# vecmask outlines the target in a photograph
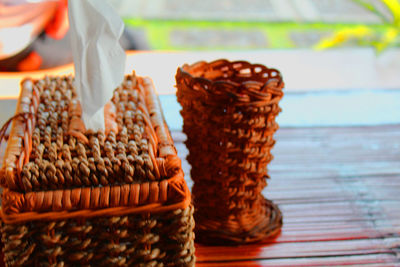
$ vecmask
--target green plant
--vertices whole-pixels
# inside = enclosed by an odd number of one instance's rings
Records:
[[[372,4],[366,0],[352,0],[369,11],[380,17],[385,27],[381,30],[372,27],[368,25],[356,25],[336,31],[332,36],[323,39],[314,47],[318,50],[340,46],[350,41],[354,41],[363,46],[373,46],[376,50],[379,53],[389,47],[399,45],[400,41],[400,0],[380,0],[391,13],[391,18],[389,19],[383,14]]]

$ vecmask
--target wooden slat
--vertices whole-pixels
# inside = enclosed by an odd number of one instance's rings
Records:
[[[271,243],[261,243],[235,247],[227,247],[197,246],[198,266],[354,266],[400,266],[399,252],[400,240],[400,125],[392,126],[337,128],[281,128],[276,135],[277,142],[273,152],[275,158],[269,166],[269,173],[272,178],[268,182],[268,187],[263,191],[264,195],[279,204],[284,216],[284,224],[281,235]],[[185,135],[180,132],[172,132],[179,155],[183,160],[183,167],[189,186],[193,185],[190,179],[190,166],[185,159],[188,152],[184,144]]]
[[[238,261],[218,262],[197,262],[196,266],[214,266],[218,267],[243,266],[258,266],[256,267],[265,266],[287,267],[324,266],[360,266],[375,267],[396,266],[397,259],[395,255],[391,254],[370,254],[368,255],[338,256],[332,257],[318,257],[296,258],[273,259],[252,261],[244,261],[236,262]]]
[[[197,254],[200,261],[223,261],[242,260],[257,259],[280,258],[311,257],[335,256],[386,253],[391,254],[395,254],[398,246],[400,245],[400,238],[380,238],[377,239],[343,240],[327,241],[323,241],[283,243],[278,242],[269,244],[261,243],[235,247],[213,247],[197,246]]]

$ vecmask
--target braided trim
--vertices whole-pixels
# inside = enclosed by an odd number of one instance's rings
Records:
[[[119,216],[133,213],[152,212],[161,212],[176,209],[186,208],[190,202],[190,193],[183,176],[183,171],[170,179],[157,182],[148,182],[140,184],[130,184],[114,186],[78,188],[61,190],[20,193],[6,189],[3,190],[1,217],[4,222],[9,223],[17,223],[35,220],[58,220],[76,217],[80,217],[87,218],[97,216]]]
[[[21,93],[18,100],[16,114],[4,124],[1,130],[1,141],[3,140],[6,131],[11,123],[13,121],[6,150],[2,168],[0,175],[0,183],[2,186],[6,186],[10,188],[15,189],[21,186],[20,181],[20,175],[23,165],[29,162],[29,157],[32,150],[32,140],[31,138],[35,124],[35,116],[39,103],[40,94],[37,88],[35,87],[30,79],[26,79],[21,82]]]
[[[165,122],[162,111],[160,102],[155,92],[155,87],[152,80],[146,76],[140,80],[147,92],[145,101],[148,108],[146,113],[149,115],[151,122],[154,127],[155,134],[158,138],[159,157],[164,158],[173,155],[177,156],[177,152],[174,146],[172,138],[169,133],[170,132]],[[167,165],[172,165],[176,168],[180,168],[180,161],[179,163],[171,158],[171,160],[166,160],[168,161]]]

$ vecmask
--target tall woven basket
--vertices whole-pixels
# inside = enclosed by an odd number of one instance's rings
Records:
[[[278,71],[264,66],[243,61],[232,62],[225,60],[218,60],[210,63],[200,62],[179,68],[176,75],[177,89],[177,98],[182,107],[181,113],[184,120],[183,130],[187,136],[186,144],[189,150],[188,160],[192,167],[191,174],[194,184],[192,191],[195,208],[196,231],[196,240],[205,243],[233,243],[231,244],[254,242],[269,237],[276,236],[280,231],[282,223],[281,213],[277,206],[262,196],[262,190],[266,186],[267,166],[272,158],[270,151],[274,144],[273,134],[278,128],[275,118],[280,111],[279,102],[283,95],[282,91],[284,84]]]
[[[81,119],[81,109],[73,85],[73,77],[49,77],[39,80],[25,79],[22,83],[16,114],[9,122],[13,121],[0,175],[2,191],[1,228],[5,266],[194,266],[194,224],[190,193],[184,179],[181,165],[164,119],[151,79],[132,75],[126,76],[121,86],[115,90],[112,100],[105,107],[105,131],[94,132],[86,129]],[[5,124],[0,133],[3,138],[7,127]]]

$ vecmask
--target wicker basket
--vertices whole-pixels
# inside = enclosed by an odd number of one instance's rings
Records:
[[[0,181],[3,188],[1,218],[4,261],[7,266],[193,266],[195,261],[194,252],[193,209],[190,203],[190,193],[184,179],[180,161],[163,117],[159,101],[150,78],[137,77],[133,74],[125,77],[123,84],[114,91],[114,96],[105,109],[105,131],[94,132],[86,129],[81,119],[81,108],[72,84],[73,77],[47,77],[41,80],[26,79],[21,84],[22,89],[17,106],[16,115],[8,123],[13,122],[0,175]],[[4,137],[7,123],[0,133]]]
[[[196,240],[205,243],[248,243],[275,236],[280,232],[282,217],[278,207],[262,196],[262,189],[266,186],[267,164],[273,159],[270,151],[274,144],[273,134],[279,128],[274,119],[280,111],[278,104],[283,95],[282,89],[284,84],[278,70],[266,68],[265,66],[242,61],[230,62],[226,60],[218,60],[210,63],[200,62],[179,68],[176,75],[177,89],[177,97],[182,107],[181,113],[184,120],[183,130],[187,136],[186,144],[189,150],[188,160],[192,167],[191,174],[194,184],[192,191],[195,208],[196,231]]]

